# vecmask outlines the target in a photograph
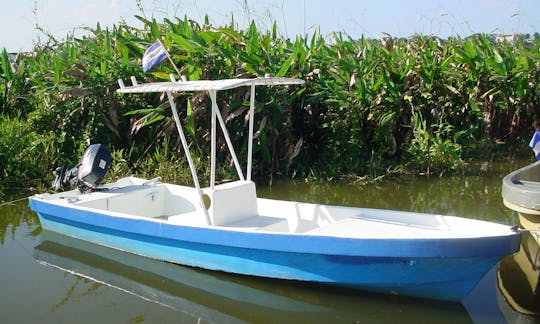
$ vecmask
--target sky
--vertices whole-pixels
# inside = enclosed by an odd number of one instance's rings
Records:
[[[540,31],[540,0],[339,0],[140,0],[0,0],[0,47],[12,52],[31,50],[37,42],[47,40],[46,33],[62,40],[70,32],[78,36],[84,34],[84,27],[95,28],[97,21],[104,27],[113,25],[123,20],[132,26],[142,26],[133,16],[140,15],[160,21],[164,18],[186,17],[202,23],[206,13],[214,27],[218,27],[230,23],[233,17],[239,28],[245,28],[253,20],[260,29],[270,29],[274,21],[278,24],[278,32],[283,36],[293,38],[297,35],[312,35],[317,26],[325,37],[333,32],[343,32],[354,38],[362,37],[379,38],[385,33],[398,37],[408,37],[415,34],[434,35],[445,38],[451,36],[465,37],[475,33],[512,34],[516,33],[533,34]]]

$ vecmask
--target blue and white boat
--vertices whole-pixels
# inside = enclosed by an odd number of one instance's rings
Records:
[[[510,226],[460,217],[410,212],[347,207],[257,198],[255,183],[251,179],[251,166],[255,88],[259,86],[298,85],[302,80],[286,78],[269,77],[265,78],[204,81],[172,81],[125,86],[121,81],[118,93],[164,93],[168,98],[193,178],[194,187],[163,183],[158,179],[149,180],[130,177],[92,188],[92,183],[85,182],[84,188],[52,194],[39,194],[29,198],[32,210],[36,211],[44,229],[113,248],[152,258],[189,266],[240,274],[343,286],[370,291],[452,301],[460,301],[501,258],[519,250],[520,232]],[[174,94],[187,91],[206,91],[211,99],[211,167],[209,187],[201,188],[177,111]],[[216,92],[250,86],[248,153],[245,176],[230,140],[216,100]],[[215,173],[217,123],[221,128],[238,174],[238,180],[216,185]],[[87,161],[85,156],[79,166],[79,176]],[[107,161],[98,157],[96,164],[102,167]]]

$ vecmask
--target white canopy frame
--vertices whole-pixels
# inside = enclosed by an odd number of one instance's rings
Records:
[[[211,173],[210,188],[214,190],[215,183],[215,179],[216,147],[216,127],[215,123],[216,119],[218,120],[231,155],[238,175],[241,180],[245,180],[241,167],[224,122],[216,100],[217,92],[214,90],[209,90],[209,95],[211,99],[212,107],[212,120],[211,141],[212,145],[211,152]],[[248,155],[248,161],[250,160],[249,153]],[[251,138],[249,141],[251,142]]]
[[[304,84],[304,80],[291,78],[271,77],[248,79],[201,80],[195,81],[183,81],[159,82],[143,84],[138,84],[135,78],[131,76],[132,86],[125,86],[123,80],[117,80],[121,88],[116,91],[119,93],[166,93],[173,115],[175,122],[189,166],[192,175],[194,186],[198,193],[200,208],[203,212],[205,218],[208,225],[212,225],[212,222],[204,203],[203,196],[203,192],[201,188],[197,173],[181,123],[174,98],[173,93],[203,91],[208,92],[211,102],[211,160],[210,189],[214,190],[216,179],[215,180],[216,164],[216,153],[217,121],[219,123],[240,180],[246,180],[251,181],[252,165],[254,121],[255,105],[255,87],[258,85],[285,85]],[[217,103],[217,92],[246,86],[250,86],[249,128],[248,141],[248,153],[246,171],[246,177],[244,175]]]

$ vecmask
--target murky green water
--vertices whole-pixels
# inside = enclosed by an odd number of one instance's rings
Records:
[[[222,323],[235,322],[279,323],[318,322],[491,322],[533,322],[540,319],[514,312],[497,286],[497,268],[492,269],[474,291],[460,304],[367,293],[273,280],[266,280],[194,269],[147,259],[41,231],[37,217],[29,209],[25,200],[0,207],[0,323],[55,323],[74,322],[78,323],[115,322],[177,323],[206,322]],[[515,214],[503,206],[500,194],[501,179],[507,173],[525,163],[479,166],[478,175],[449,178],[407,178],[366,186],[320,183],[276,182],[270,187],[258,187],[258,195],[264,197],[322,203],[450,214],[511,224],[517,223]]]

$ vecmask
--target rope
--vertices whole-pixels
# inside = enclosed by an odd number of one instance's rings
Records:
[[[28,199],[28,197],[24,197],[22,198],[16,199],[11,201],[5,202],[0,204],[0,207],[7,205],[9,205],[23,200]]]

